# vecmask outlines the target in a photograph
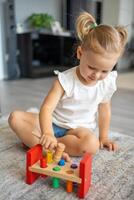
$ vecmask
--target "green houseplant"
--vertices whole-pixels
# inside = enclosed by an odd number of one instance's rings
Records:
[[[45,28],[46,29],[51,29],[51,27],[54,21],[55,21],[53,17],[53,16],[50,15],[46,13],[33,13],[33,14],[29,16],[27,20],[30,26],[31,27],[37,29]]]

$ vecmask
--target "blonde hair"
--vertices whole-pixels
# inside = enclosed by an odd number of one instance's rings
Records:
[[[124,26],[117,26],[115,27],[108,25],[101,24],[96,26],[96,22],[93,16],[90,14],[86,12],[82,12],[78,17],[76,21],[76,30],[78,38],[80,42],[80,46],[84,49],[87,50],[91,50],[95,52],[96,53],[102,54],[106,52],[109,53],[117,53],[122,54],[123,51],[127,40],[127,32]]]

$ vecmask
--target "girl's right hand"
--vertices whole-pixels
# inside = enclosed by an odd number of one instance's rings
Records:
[[[53,135],[47,134],[43,134],[40,140],[40,144],[46,149],[52,150],[56,148],[54,147],[57,147],[57,140]]]

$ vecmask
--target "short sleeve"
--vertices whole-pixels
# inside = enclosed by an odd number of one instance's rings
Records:
[[[66,94],[66,96],[69,96],[67,97],[71,96],[73,87],[74,87],[74,76],[72,70],[67,70],[64,72],[59,72],[58,75],[58,79]]]
[[[105,103],[109,101],[110,101],[111,98],[114,93],[117,89],[116,81],[117,79],[117,71],[114,71],[110,72],[110,73],[107,78],[103,80],[103,97],[101,103]]]

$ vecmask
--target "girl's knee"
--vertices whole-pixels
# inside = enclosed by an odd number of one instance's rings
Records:
[[[79,150],[81,154],[88,152],[88,153],[93,154],[97,153],[97,152],[99,149],[99,141],[97,137],[93,134],[89,133],[91,134],[87,134],[84,138],[83,137],[79,146]]]
[[[12,127],[16,124],[19,119],[21,115],[21,111],[14,111],[10,113],[8,120],[9,125]]]

